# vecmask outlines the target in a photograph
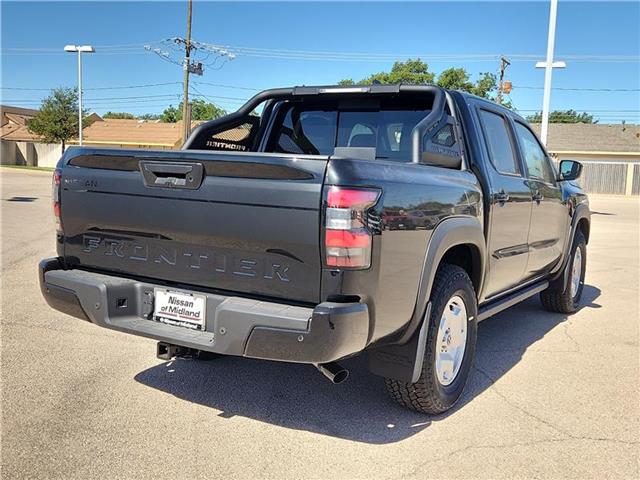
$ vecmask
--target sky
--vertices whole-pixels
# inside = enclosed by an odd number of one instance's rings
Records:
[[[372,73],[392,68],[393,61],[419,57],[436,73],[450,67],[464,67],[474,78],[481,72],[497,72],[501,53],[513,60],[505,73],[514,87],[509,99],[524,116],[542,108],[544,70],[534,68],[535,61],[546,59],[549,2],[412,2],[408,3],[322,2],[218,2],[194,1],[192,38],[198,42],[225,47],[235,58],[221,57],[213,64],[204,66],[204,76],[192,76],[192,94],[232,111],[258,90],[281,86],[333,84],[344,78],[362,79]],[[1,7],[1,103],[35,109],[53,87],[77,85],[77,57],[62,50],[65,44],[95,45],[96,53],[83,56],[83,80],[85,107],[100,114],[109,110],[135,113],[160,113],[167,105],[180,103],[182,68],[153,52],[157,48],[180,61],[174,44],[163,40],[186,35],[186,2],[25,2],[3,1]],[[551,109],[571,109],[593,113],[604,123],[640,123],[640,2],[577,2],[559,0],[555,60],[566,60],[567,68],[554,70]],[[204,63],[210,63],[217,55],[211,54]]]

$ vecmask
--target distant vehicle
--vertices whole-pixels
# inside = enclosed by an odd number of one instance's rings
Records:
[[[335,362],[366,351],[371,372],[383,376],[391,396],[403,405],[433,415],[451,408],[463,392],[474,356],[478,322],[537,293],[549,311],[568,313],[577,310],[583,289],[591,217],[587,197],[574,182],[582,172],[580,163],[564,160],[557,169],[524,119],[501,106],[467,94],[429,86],[375,85],[358,87],[302,87],[268,90],[258,94],[235,113],[198,126],[180,151],[162,151],[72,148],[63,155],[54,174],[53,208],[57,222],[57,257],[40,262],[41,292],[53,308],[110,329],[158,339],[158,357],[230,355],[312,364],[337,384],[349,374]]]
[[[413,221],[409,217],[404,210],[400,209],[400,210],[396,212],[392,211],[388,212],[383,212],[382,219],[383,224],[383,228],[390,230],[407,229],[413,229]]]

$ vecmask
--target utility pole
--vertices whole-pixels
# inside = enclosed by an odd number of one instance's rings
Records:
[[[498,104],[502,105],[502,95],[504,91],[504,76],[506,68],[510,65],[509,60],[505,57],[501,55],[500,62],[501,60],[499,79],[499,86],[496,100]]]
[[[189,77],[191,66],[190,55],[192,47],[191,42],[192,6],[192,0],[188,0],[187,27],[186,38],[184,43],[185,45],[185,56],[183,66],[184,71],[183,90],[183,110],[182,114],[183,122],[183,143],[186,141],[190,133],[191,121],[190,108],[188,107]]]
[[[78,89],[79,111],[78,117],[79,123],[79,129],[78,144],[82,147],[83,133],[83,126],[82,89],[82,53],[94,53],[95,49],[91,46],[87,45],[82,46],[80,45],[67,45],[63,48],[65,52],[77,52],[78,64]]]

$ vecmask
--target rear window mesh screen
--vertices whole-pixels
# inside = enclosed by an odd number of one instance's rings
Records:
[[[438,145],[449,147],[453,146],[455,142],[454,131],[452,125],[445,125],[433,138],[432,142]]]
[[[212,133],[208,135],[205,148],[213,150],[224,150],[247,151],[251,150],[258,126],[258,122],[252,123],[247,122],[232,128],[221,131]]]

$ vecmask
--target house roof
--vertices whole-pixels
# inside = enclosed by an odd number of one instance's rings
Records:
[[[100,119],[83,129],[83,142],[87,144],[163,146],[168,147],[175,146],[181,142],[182,128],[182,122],[168,123],[153,121],[145,121],[133,119]],[[193,122],[192,128],[196,126],[200,122]]]
[[[180,147],[182,132],[182,122],[174,123],[166,123],[155,121],[146,121],[131,119],[103,119],[95,114],[93,123],[83,129],[83,142],[87,144],[102,145],[142,146],[153,147]],[[28,130],[25,123],[31,116],[24,116],[20,114],[9,113],[9,108],[3,117],[8,121],[0,127],[0,139],[15,141],[39,141],[39,137]],[[10,107],[12,111],[27,110]],[[200,122],[193,122],[192,127],[193,128]],[[74,143],[73,139],[68,143]]]
[[[550,152],[580,152],[585,153],[610,152],[623,153],[640,152],[640,125],[628,125],[624,126],[620,124],[592,124],[576,123],[572,124],[552,123],[549,126],[547,147]],[[540,134],[540,124],[531,124],[536,134]]]
[[[622,154],[640,152],[640,125],[627,125],[623,128],[622,124],[585,124],[581,123],[571,124],[551,123],[549,127],[548,140],[548,150],[554,153],[558,152],[589,153],[605,152]],[[83,139],[85,143],[99,145],[123,145],[157,147],[180,147],[182,132],[182,122],[172,123],[165,123],[157,121],[145,121],[133,119],[103,119],[95,114],[93,123],[83,129]],[[39,112],[37,110],[4,105],[0,105],[0,116],[2,123],[0,129],[0,139],[16,141],[39,141],[39,137],[28,130],[26,126],[27,121]],[[541,124],[531,124],[534,131],[539,134]],[[192,129],[200,123],[192,122]]]
[[[15,141],[33,141],[39,139],[26,128],[27,121],[35,116],[38,112],[38,110],[29,109],[4,105],[0,105],[0,138]]]
[[[22,125],[14,123],[7,123],[0,128],[0,137],[2,140],[21,141],[40,141],[40,137],[32,133],[27,129],[26,125]]]
[[[12,114],[26,116],[31,117],[35,116],[38,112],[38,110],[12,106],[6,105],[0,105],[0,113],[3,115],[7,113]]]

